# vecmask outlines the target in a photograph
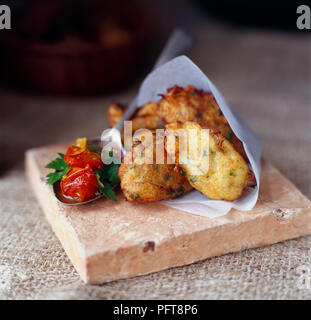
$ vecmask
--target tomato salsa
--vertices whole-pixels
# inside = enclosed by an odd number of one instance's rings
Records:
[[[88,146],[86,138],[77,139],[76,144],[68,147],[66,153],[64,154],[59,153],[59,158],[57,158],[47,165],[46,168],[53,169],[56,171],[47,175],[47,184],[53,184],[60,180],[60,188],[61,196],[67,199],[77,202],[84,202],[93,198],[101,193],[106,197],[115,201],[116,201],[116,196],[113,189],[120,182],[117,173],[117,166],[113,162],[109,165],[104,165],[101,158],[101,149],[96,146]]]

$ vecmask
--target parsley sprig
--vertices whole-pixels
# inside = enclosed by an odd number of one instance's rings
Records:
[[[52,185],[59,180],[61,180],[63,176],[69,172],[70,168],[70,167],[64,160],[64,154],[60,153],[58,153],[59,157],[55,159],[51,162],[48,164],[47,164],[45,168],[53,169],[56,171],[52,173],[49,173],[46,177],[46,183],[50,185]]]
[[[101,151],[100,147],[99,147],[95,145],[87,145],[86,147],[89,151],[93,152],[97,152]]]
[[[98,182],[99,190],[105,197],[114,201],[118,201],[116,195],[114,191],[114,187],[118,185],[120,183],[120,179],[119,179],[117,170],[119,165],[112,162],[112,163],[108,165],[104,165],[100,170],[95,171],[96,176]]]

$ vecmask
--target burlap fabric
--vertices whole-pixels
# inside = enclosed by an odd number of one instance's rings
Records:
[[[97,136],[107,123],[105,112],[109,102],[113,97],[125,102],[132,98],[138,86],[111,96],[81,99],[40,97],[1,89],[1,121],[0,128],[1,146],[0,211],[0,298],[6,299],[217,299],[311,299],[311,289],[299,289],[299,265],[311,272],[311,237],[305,237],[267,247],[250,250],[211,259],[195,264],[136,278],[95,286],[85,285],[80,279],[47,222],[25,178],[21,161],[24,149],[31,147],[74,139],[78,136]],[[310,37],[304,33],[288,33],[245,30],[201,23],[192,27],[198,38],[198,43],[189,55],[210,77],[240,114],[263,140],[265,158],[269,160],[297,185],[306,196],[311,197],[311,172],[310,168],[311,144],[311,113],[310,92],[311,86]]]

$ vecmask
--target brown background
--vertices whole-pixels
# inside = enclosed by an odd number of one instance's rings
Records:
[[[49,298],[160,299],[311,299],[311,290],[300,290],[297,286],[297,266],[306,265],[311,269],[311,236],[289,241],[268,247],[245,251],[207,260],[199,263],[132,279],[119,281],[99,286],[87,286],[82,283],[44,217],[24,175],[22,160],[25,149],[51,143],[73,140],[79,136],[97,137],[107,125],[106,110],[112,98],[124,102],[130,101],[139,86],[139,81],[124,91],[110,95],[87,98],[49,97],[17,92],[0,88],[0,171],[0,265],[11,274],[11,281],[0,277],[0,281],[7,281],[7,286],[0,286],[0,298],[27,299]],[[263,141],[263,155],[300,188],[304,194],[311,198],[311,61],[311,49],[310,32],[291,32],[244,29],[223,24],[212,19],[205,20],[195,10],[187,10],[188,25],[197,38],[197,43],[188,55],[214,82],[232,105]],[[167,24],[165,31],[170,30]]]

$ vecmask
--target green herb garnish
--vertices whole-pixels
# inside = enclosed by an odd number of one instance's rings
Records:
[[[184,191],[184,187],[182,185],[177,191],[176,197],[178,197],[182,195],[183,195]]]
[[[248,186],[246,187],[253,188],[253,189],[257,186],[251,183],[246,185]]]
[[[131,193],[130,198],[135,201],[136,200],[140,198],[140,195],[138,194],[132,194]]]
[[[87,145],[86,148],[90,151],[92,152],[101,151],[101,148],[95,145]]]
[[[64,154],[60,153],[58,153],[59,157],[55,159],[47,165],[46,166],[45,168],[52,169],[56,170],[54,171],[56,172],[50,173],[46,176],[46,183],[50,185],[52,185],[59,180],[61,180],[63,176],[69,172],[70,168],[70,167],[64,160]]]
[[[234,172],[230,172],[230,176],[234,176]]]
[[[120,183],[120,178],[119,180],[117,169],[119,165],[112,162],[112,163],[108,165],[104,165],[100,170],[95,171],[99,187],[99,190],[105,197],[114,201],[118,201],[115,193],[113,189],[116,186]]]
[[[119,178],[117,168],[118,170],[118,165],[114,164],[112,164],[108,169],[108,181],[114,186],[118,185],[120,183],[120,179]]]
[[[231,142],[232,142],[233,134],[233,132],[231,131],[227,134],[226,139]]]
[[[103,150],[104,154],[102,154],[102,157],[104,164],[108,165],[113,163],[116,164],[121,164],[121,159],[115,156],[113,150]]]
[[[180,167],[180,172],[182,176],[186,176],[186,172],[181,168]]]
[[[209,106],[216,110],[216,106],[213,104],[215,103],[213,103],[209,101],[208,100],[208,104],[211,105]]]
[[[100,193],[105,196],[105,197],[114,201],[117,201],[117,198],[115,193],[113,189],[113,187],[110,183],[103,181],[102,180],[99,173],[96,173],[96,175],[98,183]]]

